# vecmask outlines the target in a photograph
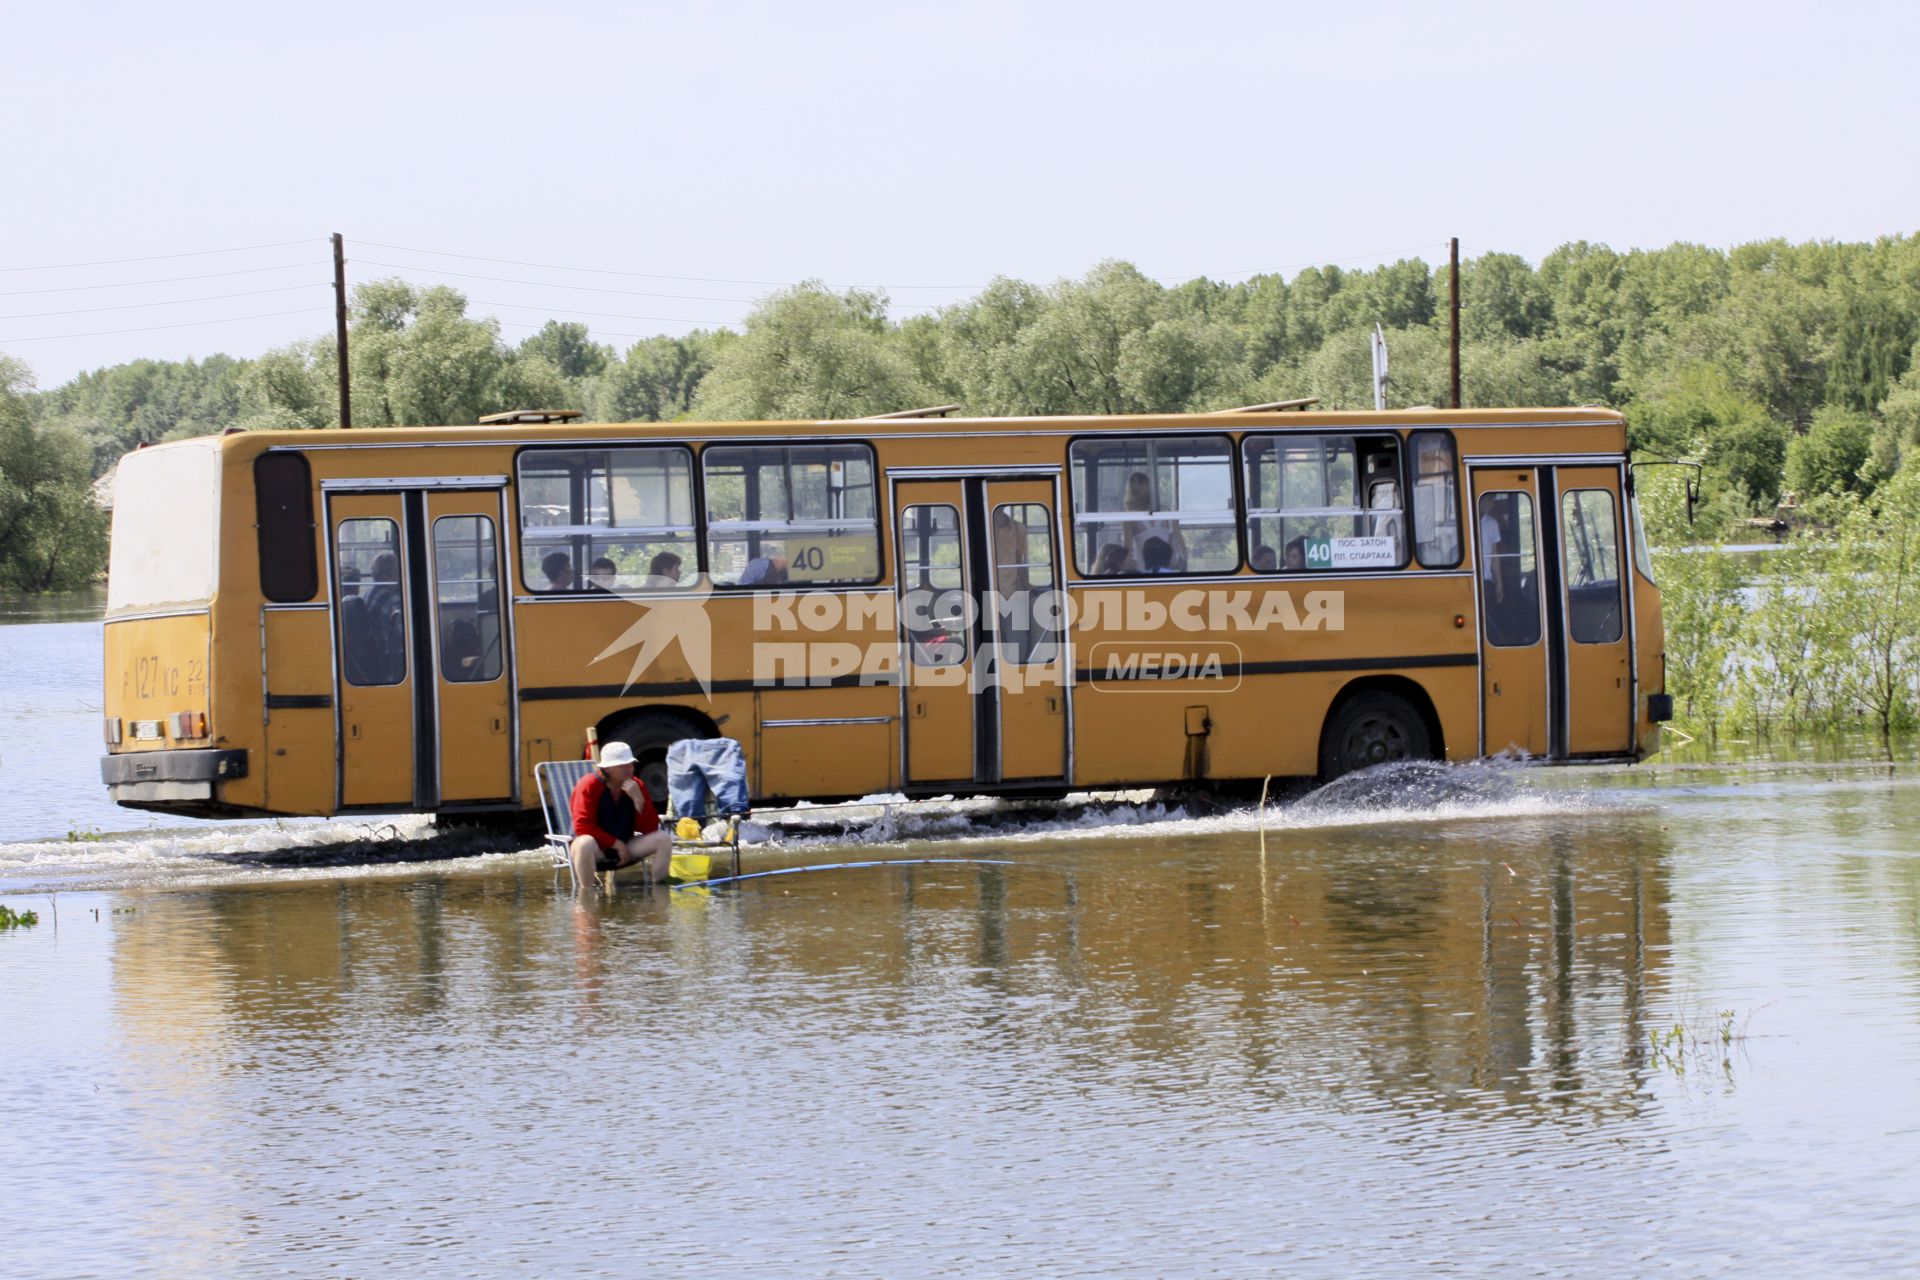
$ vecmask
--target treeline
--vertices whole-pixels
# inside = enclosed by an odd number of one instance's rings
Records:
[[[1444,404],[1447,391],[1447,270],[1409,259],[1361,272],[1327,266],[1226,284],[1202,278],[1167,286],[1118,261],[1048,287],[1002,278],[965,302],[895,321],[881,293],[803,285],[764,298],[740,328],[643,339],[622,350],[593,342],[585,325],[555,321],[517,344],[505,343],[495,322],[472,318],[459,291],[382,279],[355,288],[350,329],[355,425],[468,422],[502,408],[573,407],[601,420],[849,417],[950,400],[980,414],[1181,412],[1316,395],[1329,408],[1372,405],[1368,336],[1376,322],[1387,330],[1392,362],[1391,405]],[[1707,528],[1772,512],[1783,493],[1871,495],[1920,441],[1920,235],[1849,244],[1769,242],[1722,250],[1690,245],[1624,253],[1584,242],[1565,245],[1534,266],[1512,254],[1488,253],[1462,264],[1463,395],[1468,406],[1605,403],[1627,410],[1640,451],[1701,461],[1707,470]],[[247,359],[131,363],[98,370],[24,399],[32,428],[65,458],[76,438],[94,475],[137,444],[237,427],[327,427],[338,423],[334,344],[329,334]]]

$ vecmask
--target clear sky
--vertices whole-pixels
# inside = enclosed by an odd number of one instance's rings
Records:
[[[1443,255],[1445,237],[1537,258],[1569,239],[1647,248],[1685,239],[1721,246],[1768,237],[1854,239],[1920,231],[1920,4],[1908,3],[1205,3],[563,3],[91,4],[9,5],[0,62],[8,180],[0,205],[0,351],[28,360],[44,386],[126,358],[252,353],[331,328],[329,232],[347,236],[352,280],[395,274],[459,286],[516,341],[550,316],[587,320],[606,341],[736,321],[775,284],[807,279],[886,286],[899,314],[960,299],[998,273],[1047,282],[1117,256],[1168,279]],[[274,248],[68,269],[41,267],[289,242]],[[597,275],[482,259],[624,271]]]

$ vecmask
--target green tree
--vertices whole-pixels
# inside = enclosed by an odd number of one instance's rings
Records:
[[[522,356],[539,356],[568,380],[579,380],[599,376],[615,357],[610,347],[592,342],[588,325],[577,322],[550,321],[520,344],[517,352]]]
[[[847,418],[911,407],[925,396],[904,354],[891,344],[884,294],[855,289],[837,295],[812,282],[784,290],[755,307],[746,320],[744,335],[721,350],[696,393],[696,411],[703,417],[719,420],[809,419]]]
[[[606,421],[670,421],[690,413],[703,380],[711,371],[718,353],[733,334],[698,330],[682,338],[658,337],[641,340],[630,347],[623,358],[608,365],[600,379],[593,411]]]
[[[1847,493],[1862,494],[1871,492],[1876,478],[1867,470],[1874,443],[1874,422],[1864,414],[1836,407],[1819,409],[1807,433],[1790,441],[1785,457],[1786,485],[1804,499],[1815,495]]]
[[[90,449],[79,432],[65,425],[36,426],[27,396],[32,388],[31,374],[23,363],[0,354],[0,586],[10,590],[41,591],[73,589],[85,585],[104,569],[108,523],[106,512],[94,501]]]

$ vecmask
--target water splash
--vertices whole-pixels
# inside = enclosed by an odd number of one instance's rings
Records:
[[[1269,802],[1264,817],[1252,802],[1221,807],[1204,794],[1168,799],[1146,791],[1078,794],[1050,802],[989,798],[916,800],[886,795],[850,805],[810,805],[761,813],[742,828],[743,843],[765,853],[817,853],[834,848],[913,848],[945,844],[1016,845],[1115,838],[1117,832],[1138,830],[1155,838],[1270,831],[1537,817],[1617,810],[1621,801],[1562,786],[1541,786],[1519,761],[1497,759],[1463,764],[1407,762],[1382,765],[1346,776],[1295,798]],[[161,830],[109,837],[96,842],[34,842],[0,845],[0,890],[27,891],[228,883],[262,878],[305,879],[418,874],[427,864],[472,867],[488,858],[541,866],[547,858],[537,838],[474,827],[437,828],[424,814],[372,820],[306,820],[265,825]]]

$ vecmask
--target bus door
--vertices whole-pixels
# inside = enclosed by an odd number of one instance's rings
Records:
[[[998,781],[1029,781],[1065,778],[1067,638],[1059,582],[1059,542],[1055,535],[1056,483],[1053,479],[988,479],[983,484],[989,536],[992,599],[988,620],[992,630],[992,643],[984,673],[990,672],[998,706]]]
[[[430,491],[425,494],[432,579],[430,624],[433,642],[437,753],[436,804],[443,806],[513,800],[515,791],[509,651],[511,639],[502,610],[503,551],[498,530],[503,526],[503,490]]]
[[[971,782],[975,776],[977,725],[973,670],[982,635],[976,608],[976,574],[967,551],[967,512],[962,480],[902,481],[893,489],[898,553],[897,589],[902,648],[904,782],[915,785],[945,782]]]
[[[1493,754],[1512,749],[1544,757],[1552,752],[1551,713],[1553,679],[1546,606],[1549,596],[1541,581],[1547,558],[1542,555],[1538,503],[1541,486],[1537,467],[1476,467],[1471,470],[1477,597],[1481,630],[1482,702],[1482,754]]]
[[[417,714],[416,641],[411,598],[414,586],[413,551],[402,493],[328,493],[327,500],[335,636],[338,778],[337,808],[382,807],[401,809],[420,807],[414,748],[421,728]]]
[[[432,809],[444,806],[514,799],[508,623],[500,606],[502,489],[464,490],[438,488],[327,493],[335,618],[340,808]]]
[[[1634,699],[1630,637],[1623,592],[1622,550],[1625,545],[1619,466],[1567,466],[1553,469],[1557,491],[1563,613],[1566,621],[1565,652],[1566,689],[1563,750],[1570,755],[1625,755],[1631,751],[1634,731]]]
[[[1067,652],[1058,617],[1059,548],[1055,525],[1057,500],[1053,478],[901,479],[894,488],[903,671],[904,779],[917,788],[950,783],[1042,782],[1065,778]]]

